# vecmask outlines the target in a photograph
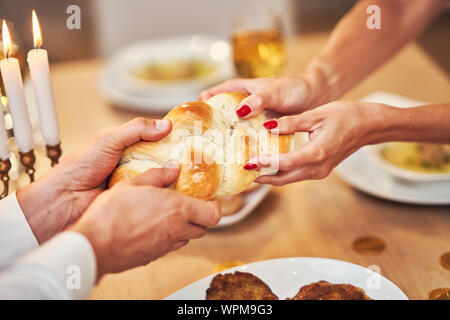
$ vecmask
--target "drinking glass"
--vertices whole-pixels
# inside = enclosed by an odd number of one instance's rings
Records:
[[[233,14],[232,25],[232,34],[231,38],[233,61],[238,76],[247,78],[266,77],[272,77],[279,76],[282,71],[285,64],[286,56],[286,47],[281,14],[277,9],[265,6],[254,6],[252,7],[241,8]]]

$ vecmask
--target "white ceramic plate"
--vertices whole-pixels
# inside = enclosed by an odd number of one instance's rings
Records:
[[[369,158],[377,165],[383,170],[393,176],[398,178],[415,182],[421,182],[444,181],[450,181],[450,173],[424,173],[411,171],[392,164],[384,158],[381,154],[381,150],[386,144],[380,144],[376,145],[370,146],[365,149]]]
[[[235,224],[241,221],[247,217],[263,200],[267,196],[271,189],[271,185],[262,185],[261,187],[251,192],[249,192],[243,195],[244,197],[245,205],[237,212],[233,214],[226,216],[222,217],[219,223],[215,228],[221,228],[230,226]]]
[[[345,182],[362,191],[374,196],[393,201],[413,204],[432,205],[450,205],[450,181],[416,182],[396,178],[382,169],[368,157],[365,147],[354,153],[340,164],[335,171]]]
[[[132,44],[122,48],[111,57],[101,73],[99,81],[99,86],[101,93],[107,101],[117,107],[135,111],[152,112],[166,112],[182,102],[196,100],[200,91],[215,84],[223,81],[233,76],[233,67],[231,62],[228,43],[221,38],[204,35],[190,35],[170,38],[151,40]],[[133,72],[148,63],[153,63],[177,60],[189,60],[198,59],[207,62],[214,66],[214,71],[209,75],[198,79],[164,82],[149,82],[138,79],[132,75]]]
[[[99,85],[100,91],[104,99],[110,104],[115,107],[129,111],[144,113],[153,113],[164,114],[171,110],[174,107],[184,102],[197,100],[198,93],[179,95],[168,95],[164,97],[152,97],[135,95],[135,94],[127,92],[122,89],[114,82],[114,77],[109,76],[108,71],[104,71],[100,77]]]
[[[342,261],[322,258],[316,258],[299,257],[295,258],[283,258],[263,261],[240,266],[226,270],[220,273],[231,273],[235,271],[248,272],[253,274],[263,280],[280,299],[284,299],[294,296],[302,286],[322,280],[325,280],[332,283],[344,283],[353,285],[362,288],[370,298],[377,300],[408,300],[407,296],[393,283],[389,280],[381,275],[379,275],[370,270],[358,265]],[[215,275],[213,274],[193,283],[167,297],[168,300],[204,300],[206,295],[206,291]]]

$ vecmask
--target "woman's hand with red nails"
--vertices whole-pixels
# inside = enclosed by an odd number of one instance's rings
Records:
[[[294,116],[285,116],[274,121],[277,125],[268,131],[278,134],[292,134],[296,132],[309,132],[309,142],[297,150],[274,156],[263,156],[249,161],[250,164],[257,164],[257,168],[268,167],[274,168],[276,162],[279,172],[274,175],[261,176],[256,181],[260,183],[278,185],[282,185],[293,182],[311,179],[321,179],[327,177],[334,167],[365,144],[376,143],[382,131],[387,129],[386,112],[391,112],[394,108],[378,104],[342,102],[337,101],[327,104],[313,110]],[[269,127],[274,125],[269,120]],[[255,169],[254,165],[251,169]]]
[[[300,113],[314,106],[312,100],[311,88],[306,79],[301,77],[297,78],[280,78],[276,79],[270,78],[246,79],[237,79],[229,80],[219,85],[202,92],[200,95],[200,100],[205,101],[217,94],[230,91],[240,91],[250,96],[242,100],[236,110],[238,116],[245,119],[254,117],[265,109],[270,109],[282,114],[293,114]]]

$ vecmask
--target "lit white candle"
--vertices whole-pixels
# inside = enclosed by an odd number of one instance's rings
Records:
[[[21,74],[18,59],[9,57],[11,50],[11,38],[5,21],[4,19],[2,29],[3,35],[4,59],[0,61],[0,69],[8,102],[10,112],[12,117],[14,134],[18,148],[22,152],[27,152],[33,149],[33,139],[31,125],[27,108]]]
[[[47,51],[39,48],[42,44],[42,36],[38,20],[35,11],[33,10],[32,18],[33,22],[34,43],[35,49],[30,50],[28,53],[27,59],[38,106],[41,131],[46,145],[53,146],[57,145],[60,141],[59,136],[59,129],[53,94],[50,78],[50,72]]]
[[[4,160],[10,157],[10,153],[8,147],[8,141],[7,134],[5,126],[5,120],[3,114],[3,109],[4,107],[2,102],[0,100],[0,160]]]

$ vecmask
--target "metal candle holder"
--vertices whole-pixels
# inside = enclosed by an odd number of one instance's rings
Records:
[[[19,151],[20,158],[20,162],[23,164],[26,169],[26,173],[28,174],[30,181],[30,183],[35,181],[34,180],[34,176],[35,170],[34,166],[36,159],[34,152],[34,149],[29,150],[31,151],[25,152],[21,152]]]
[[[36,170],[34,166],[36,161],[36,157],[33,149],[29,150],[31,151],[23,152],[19,151],[18,153],[20,157],[20,163],[25,167],[25,171],[29,177],[30,183],[34,182],[35,178],[34,175]],[[3,191],[0,195],[0,199],[4,198],[8,195],[9,189],[9,179],[10,181],[9,173],[12,166],[11,160],[9,159],[0,159],[0,178],[3,184]],[[56,166],[59,162],[62,153],[61,142],[56,145],[46,145],[46,156],[50,159],[52,167]],[[14,137],[14,133],[13,128],[7,128],[7,137],[9,138]],[[4,116],[4,107],[0,106],[0,116]]]
[[[53,167],[59,163],[59,159],[62,153],[61,147],[61,143],[57,143],[59,144],[53,146],[47,145],[46,144],[47,156],[51,161],[51,166]]]
[[[25,167],[26,172],[29,177],[30,183],[34,182],[34,178],[35,170],[34,166],[36,159],[33,149],[27,152],[19,152],[20,160],[21,164]],[[9,191],[9,172],[11,168],[11,163],[9,157],[8,159],[0,160],[0,178],[3,184],[3,191],[0,195],[0,199],[4,198],[8,195]],[[51,162],[51,166],[53,167],[58,164],[60,157],[62,153],[61,146],[61,142],[57,145],[53,146],[46,145],[47,155]]]
[[[11,163],[9,159],[10,158],[6,158],[8,159],[0,160],[0,178],[3,184],[3,191],[0,195],[0,199],[1,199],[5,198],[8,194],[9,190],[9,171],[11,168]]]

